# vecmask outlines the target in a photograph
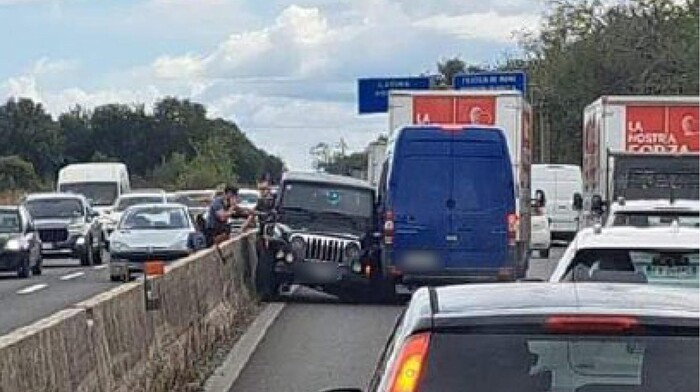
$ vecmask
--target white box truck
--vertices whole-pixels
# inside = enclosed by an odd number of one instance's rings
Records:
[[[368,166],[367,171],[367,180],[373,187],[377,187],[381,173],[382,166],[386,157],[387,141],[382,139],[371,142],[366,149]]]
[[[472,90],[438,90],[418,91],[400,90],[390,92],[389,101],[390,141],[397,129],[412,125],[447,124],[481,125],[499,128],[504,131],[507,141],[515,179],[516,211],[519,229],[515,238],[519,245],[519,251],[526,255],[530,243],[531,223],[531,208],[532,112],[531,108],[520,92],[513,90],[486,90],[482,91]]]
[[[582,167],[584,187],[583,204],[583,223],[588,226],[601,219],[611,204],[621,198],[629,200],[676,199],[698,199],[699,151],[698,115],[700,98],[693,96],[602,96],[584,109],[583,140],[583,163]]]

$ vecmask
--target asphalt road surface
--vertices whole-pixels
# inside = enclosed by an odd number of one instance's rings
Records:
[[[232,387],[231,392],[283,391],[288,392],[316,392],[331,388],[350,387],[366,388],[377,361],[402,309],[400,306],[378,306],[341,304],[331,297],[302,288],[292,297],[266,335]],[[551,250],[549,259],[532,258],[527,277],[545,279],[549,277],[564,249],[556,247]]]
[[[44,268],[41,276],[33,276],[28,279],[18,279],[15,273],[0,273],[0,336],[20,327],[27,325],[56,312],[111,288],[119,284],[110,282],[106,264],[90,267],[81,267],[78,260],[70,259],[44,259]]]

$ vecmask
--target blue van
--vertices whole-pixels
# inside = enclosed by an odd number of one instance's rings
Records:
[[[384,278],[409,286],[425,283],[431,284],[482,281],[512,280],[524,274],[523,267],[515,268],[517,216],[513,171],[506,138],[503,131],[497,128],[478,126],[443,127],[437,126],[417,126],[400,129],[390,143],[378,190],[379,213],[383,216],[382,250]]]

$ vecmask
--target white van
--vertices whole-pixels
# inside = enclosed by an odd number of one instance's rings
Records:
[[[580,166],[575,165],[545,164],[532,164],[532,190],[542,189],[545,193],[547,214],[551,220],[551,230],[553,238],[572,239],[578,230],[578,219],[579,213],[574,208],[574,194],[582,194],[582,176]]]
[[[101,213],[110,208],[119,196],[130,191],[130,184],[128,172],[126,165],[122,163],[82,163],[68,165],[62,168],[58,173],[57,192],[68,192],[81,194],[90,200],[95,210]]]

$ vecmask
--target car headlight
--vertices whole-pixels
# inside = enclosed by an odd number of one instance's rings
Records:
[[[110,249],[117,252],[127,250],[129,247],[125,244],[121,242],[110,242]]]
[[[24,248],[24,244],[21,240],[17,239],[11,239],[7,241],[5,245],[5,249],[11,251],[16,251],[20,250]]]
[[[68,231],[71,232],[83,232],[85,228],[86,225],[85,224],[81,222],[82,223],[74,223],[69,225],[68,227]]]
[[[357,244],[353,243],[351,243],[346,246],[344,251],[345,261],[349,263],[352,263],[359,260],[360,256],[360,248]]]

